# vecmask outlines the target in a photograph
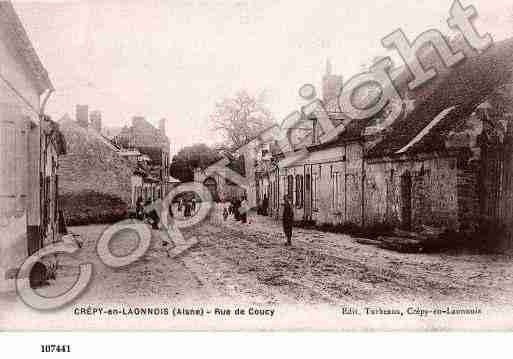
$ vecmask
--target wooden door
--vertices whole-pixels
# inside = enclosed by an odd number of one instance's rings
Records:
[[[305,166],[304,188],[304,220],[309,222],[312,218],[312,204],[311,185],[311,181],[310,166]]]
[[[412,184],[411,175],[407,170],[401,177],[401,206],[402,222],[403,228],[407,229],[407,230],[411,229],[412,221]]]

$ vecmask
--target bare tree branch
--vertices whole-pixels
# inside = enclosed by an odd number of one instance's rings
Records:
[[[225,140],[225,146],[233,148],[242,146],[263,130],[274,124],[273,118],[271,112],[267,107],[265,99],[265,94],[261,94],[256,98],[252,96],[245,90],[239,90],[233,98],[226,98],[215,104],[215,110],[209,117],[213,130],[222,134]]]

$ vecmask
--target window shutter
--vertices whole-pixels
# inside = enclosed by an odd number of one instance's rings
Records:
[[[0,192],[1,212],[2,215],[12,215],[16,209],[15,207],[17,194],[16,187],[16,172],[17,150],[16,141],[17,137],[16,124],[13,119],[5,118],[0,118]]]

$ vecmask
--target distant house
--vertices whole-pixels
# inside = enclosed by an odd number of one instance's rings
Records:
[[[171,189],[173,185],[170,181],[170,141],[166,134],[166,119],[161,119],[159,123],[159,128],[156,128],[143,117],[136,116],[132,118],[132,125],[123,127],[119,133],[111,140],[123,151],[136,151],[141,154],[136,158],[144,168],[146,176],[136,180],[134,183],[137,183],[132,190],[135,198],[141,197],[145,200],[153,200],[164,197]]]
[[[216,201],[230,201],[236,199],[241,199],[245,192],[243,188],[239,186],[222,173],[213,172],[213,173],[208,172],[206,168],[194,168],[194,182],[201,183],[209,190],[213,200]],[[231,170],[240,175],[243,171],[239,161],[233,161],[228,166]]]
[[[0,228],[2,235],[0,242],[0,291],[13,289],[12,281],[24,259],[44,246],[45,238],[53,238],[56,205],[55,200],[57,189],[55,173],[57,156],[64,152],[64,145],[57,126],[44,115],[44,105],[53,88],[52,84],[31,43],[11,3],[3,0],[0,4],[0,91]]]

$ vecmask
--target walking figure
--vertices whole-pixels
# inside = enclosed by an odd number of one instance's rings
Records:
[[[293,226],[294,216],[292,205],[290,199],[286,194],[284,197],[284,202],[285,202],[284,206],[283,217],[283,228],[285,236],[287,240],[285,244],[287,246],[293,245],[292,244],[292,230]]]
[[[249,207],[248,202],[245,196],[244,196],[239,208],[241,220],[244,224],[248,222],[248,217]]]
[[[136,204],[136,218],[140,220],[143,220],[144,216],[143,200],[142,197],[138,197]]]
[[[191,210],[193,214],[195,213],[196,209],[196,200],[194,197],[191,202]]]
[[[186,199],[184,206],[184,217],[190,217],[191,215],[191,203],[187,200]]]

